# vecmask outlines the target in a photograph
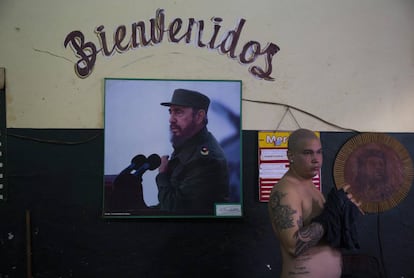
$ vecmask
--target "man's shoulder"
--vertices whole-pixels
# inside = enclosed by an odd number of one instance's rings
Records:
[[[279,181],[279,182],[275,184],[273,188],[271,193],[272,195],[277,194],[277,195],[286,197],[288,199],[295,199],[300,197],[300,192],[295,182],[288,178],[284,177]]]
[[[199,141],[197,146],[196,149],[196,153],[198,153],[201,158],[208,159],[206,158],[215,159],[219,159],[217,160],[225,159],[225,155],[222,148],[220,144],[211,132],[207,132],[207,136],[202,139],[204,140]]]
[[[276,185],[277,186],[279,191],[291,192],[292,191],[297,191],[297,181],[286,175],[282,177]]]
[[[195,160],[205,161],[210,160],[219,160],[217,161],[225,160],[225,156],[222,150],[214,144],[205,141],[201,141],[196,144],[184,147],[180,154],[180,159],[182,163],[187,163],[191,162]]]

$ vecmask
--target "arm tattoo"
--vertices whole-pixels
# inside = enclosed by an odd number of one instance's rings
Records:
[[[297,222],[299,229],[295,234],[296,244],[295,251],[295,255],[297,256],[301,254],[309,248],[316,245],[322,237],[324,232],[322,225],[318,223],[312,223],[306,226],[303,226],[303,221],[301,217]]]
[[[287,195],[286,193],[282,193],[278,191],[275,191],[270,197],[269,202],[270,208],[272,212],[272,221],[274,225],[274,227],[278,229],[279,230],[286,229],[294,227],[294,223],[292,215],[296,213],[297,211],[292,209],[290,206],[286,205],[281,205],[281,199]]]

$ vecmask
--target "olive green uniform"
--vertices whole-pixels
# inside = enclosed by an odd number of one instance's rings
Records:
[[[178,214],[209,214],[214,215],[214,204],[228,201],[229,178],[226,158],[219,144],[212,134],[205,127],[197,134],[179,147],[175,147],[171,157],[168,163],[168,171],[164,173],[159,173],[156,178],[158,189],[158,197],[160,204],[160,209]]]

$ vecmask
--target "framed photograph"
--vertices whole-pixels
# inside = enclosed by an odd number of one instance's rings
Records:
[[[186,217],[213,218],[242,217],[242,182],[241,167],[242,163],[241,142],[241,96],[242,82],[237,80],[178,80],[105,78],[104,83],[104,137],[103,218],[175,218]]]

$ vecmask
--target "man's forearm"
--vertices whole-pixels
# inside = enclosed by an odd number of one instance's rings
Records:
[[[314,222],[309,225],[305,226],[302,225],[298,223],[300,228],[295,234],[296,243],[295,250],[295,256],[298,256],[311,247],[314,246],[320,241],[324,234],[324,230],[322,225]]]

